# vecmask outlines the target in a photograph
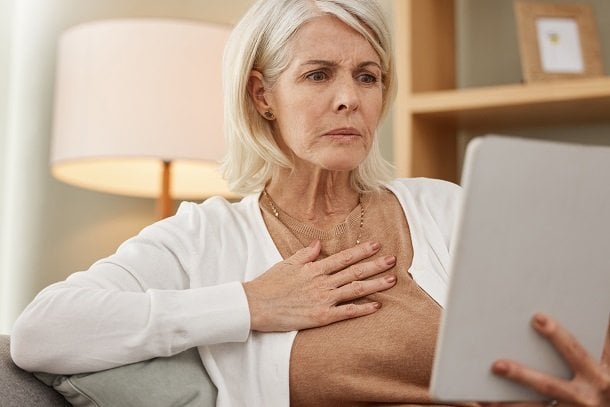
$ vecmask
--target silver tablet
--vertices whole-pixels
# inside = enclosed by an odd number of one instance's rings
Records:
[[[565,377],[571,377],[571,370],[551,345],[534,331],[530,321],[536,311],[549,313],[571,330],[592,355],[600,359],[610,314],[610,148],[588,146],[497,136],[486,136],[473,141],[468,145],[463,173],[464,197],[452,242],[448,299],[442,318],[432,376],[431,393],[434,398],[447,401],[537,400],[542,396],[522,386],[497,377],[489,371],[494,360],[503,357],[512,358],[542,371]]]

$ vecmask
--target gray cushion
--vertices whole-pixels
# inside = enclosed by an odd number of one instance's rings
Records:
[[[158,358],[93,373],[64,376],[36,373],[38,378],[54,388],[66,398],[73,406],[82,407],[126,406],[135,407],[155,407],[184,406],[211,407],[215,406],[217,392],[202,363],[197,349],[193,348],[172,357]]]
[[[6,335],[0,335],[0,405],[3,407],[45,407],[68,406],[63,397],[51,388],[46,386],[35,378],[32,374],[21,369],[15,365],[10,357],[9,347],[10,345],[10,338]]]

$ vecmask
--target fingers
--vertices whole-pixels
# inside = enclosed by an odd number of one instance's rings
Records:
[[[536,314],[532,320],[532,324],[536,331],[552,343],[571,367],[574,374],[571,379],[566,380],[551,376],[527,367],[519,363],[505,359],[497,360],[492,366],[492,372],[498,375],[530,387],[536,391],[551,398],[578,405],[603,405],[600,400],[610,400],[610,378],[607,371],[603,371],[603,366],[598,364],[569,331],[553,319],[543,314]]]
[[[325,274],[332,274],[355,264],[362,260],[371,256],[378,252],[381,246],[378,242],[366,242],[332,255],[320,261],[319,264]]]
[[[504,359],[499,359],[492,366],[492,372],[498,375],[525,385],[544,395],[557,399],[568,400],[572,398],[567,389],[569,389],[568,382],[542,373],[538,371],[528,368],[516,362]]]
[[[538,313],[533,317],[532,324],[536,331],[550,341],[561,354],[573,370],[590,377],[596,373],[599,368],[598,364],[573,335],[556,321],[541,313]]]
[[[329,275],[348,268],[378,252],[381,246],[378,242],[366,242],[351,248],[347,249],[316,262],[315,266],[319,269],[321,274],[327,274]],[[337,286],[346,284],[356,279],[360,279],[369,277],[393,266],[395,259],[392,255],[377,263],[376,267],[356,267],[352,269],[350,275],[344,275],[336,281]],[[304,265],[308,263],[316,261],[321,251],[321,244],[318,240],[314,240],[309,246],[298,251],[286,261],[290,263]]]
[[[356,304],[351,303],[338,306],[334,308],[335,316],[334,314],[333,318],[335,322],[339,321],[358,317],[368,315],[373,313],[381,308],[381,304],[378,302],[368,302],[370,303]]]
[[[340,287],[351,282],[359,280],[364,280],[382,272],[388,270],[394,266],[396,262],[396,258],[393,256],[385,256],[372,261],[355,264],[349,267],[332,275],[330,279],[332,284],[336,287]]]
[[[366,280],[370,277],[392,268],[396,262],[396,257],[387,255],[371,261],[354,264],[377,253],[380,248],[379,242],[367,242],[336,254],[318,262],[328,276],[328,287],[333,287],[333,294],[332,299],[335,304],[363,297],[392,287],[396,281],[396,277],[391,275],[376,279]],[[366,312],[373,312],[377,309],[367,308]]]
[[[368,303],[356,304],[350,303],[326,308],[322,311],[318,312],[311,317],[312,323],[307,327],[316,327],[323,326],[344,320],[365,316],[375,312],[381,308],[381,304],[378,302],[366,302]]]
[[[303,329],[321,326],[342,320],[359,317],[373,313],[382,306],[378,302],[366,302],[354,304],[348,302],[392,287],[396,282],[396,277],[389,275],[373,279],[368,278],[389,269],[395,265],[396,260],[394,256],[382,256],[376,259],[364,261],[379,252],[381,245],[375,242],[364,243],[319,260],[321,245],[319,241],[314,241],[309,246],[298,251],[292,256],[277,264],[254,281],[265,281],[260,289],[263,293],[257,297],[249,294],[254,290],[246,283],[244,287],[249,301],[255,303],[251,308],[252,322],[258,314],[266,316],[272,308],[271,314],[280,316],[267,318],[260,324],[251,324],[253,330],[273,331],[291,329]],[[262,298],[263,312],[257,312],[257,298]]]
[[[391,288],[396,282],[396,276],[392,275],[388,275],[381,278],[371,280],[357,281],[353,281],[338,288],[334,291],[336,303],[340,303],[363,297],[381,291]]]

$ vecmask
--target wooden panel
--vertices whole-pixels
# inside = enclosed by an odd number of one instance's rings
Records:
[[[393,122],[394,131],[394,159],[398,176],[428,175],[443,174],[442,178],[453,179],[454,175],[443,169],[435,170],[435,166],[445,161],[435,155],[439,153],[438,145],[444,144],[447,140],[440,141],[438,134],[431,126],[421,126],[416,132],[410,106],[412,96],[417,92],[452,89],[455,87],[455,46],[454,0],[395,0],[394,5],[395,26],[394,37],[395,42],[398,89]],[[455,130],[452,136],[455,140]]]
[[[410,176],[422,176],[443,179],[454,182],[458,181],[457,143],[455,123],[451,120],[431,120],[419,117],[413,117],[412,138],[412,150],[415,152],[411,158],[411,166],[409,170]]]
[[[410,50],[410,19],[409,14],[410,10],[408,2],[403,0],[394,0],[393,6],[394,24],[394,32],[393,32],[395,52],[396,76],[398,85],[392,118],[393,134],[393,153],[397,176],[405,177],[409,175],[411,151],[410,140],[411,118],[410,113],[406,110],[407,102],[411,95],[411,65],[409,60]]]
[[[455,87],[455,33],[454,0],[412,0],[408,2],[410,10],[409,14],[411,30],[410,39],[410,55],[412,92],[452,89]]]

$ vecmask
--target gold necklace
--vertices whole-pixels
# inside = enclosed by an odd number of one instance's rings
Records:
[[[360,242],[364,221],[365,209],[362,203],[362,194],[360,193],[358,197],[358,204],[360,207],[360,218],[358,234],[356,240],[356,245],[360,244]],[[281,222],[279,211],[276,206],[274,202],[270,196],[264,188],[262,192],[269,204],[274,216]]]

